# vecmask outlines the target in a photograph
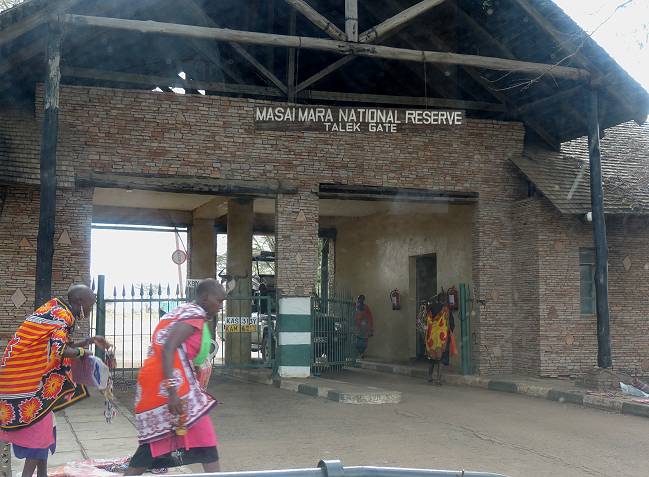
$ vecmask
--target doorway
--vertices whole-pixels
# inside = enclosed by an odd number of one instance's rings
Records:
[[[415,313],[418,313],[422,302],[429,300],[437,294],[437,259],[436,254],[428,254],[415,257],[416,279],[416,304]],[[425,346],[423,338],[419,333],[416,333],[416,355],[417,359],[425,357]],[[416,320],[414,318],[411,323],[415,324]]]

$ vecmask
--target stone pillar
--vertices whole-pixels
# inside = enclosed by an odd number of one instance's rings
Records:
[[[229,295],[234,298],[227,301],[226,306],[226,316],[231,317],[251,317],[251,300],[237,300],[233,297],[251,297],[252,293],[252,282],[251,278],[252,268],[253,210],[253,199],[233,199],[228,202],[227,231],[228,236],[227,245],[227,274],[230,280],[234,280],[235,286]],[[225,356],[226,364],[245,364],[251,362],[251,333],[231,332],[226,331]]]
[[[279,298],[279,315],[278,370],[281,377],[306,377],[310,375],[312,357],[311,340],[311,309],[310,296],[314,290],[317,273],[319,208],[317,195],[310,191],[302,191],[296,194],[278,194],[276,204],[276,279]]]
[[[194,218],[190,236],[190,245],[189,249],[191,253],[190,257],[189,278],[195,279],[212,278],[216,278],[216,234],[214,226],[214,220],[210,219],[200,219]]]

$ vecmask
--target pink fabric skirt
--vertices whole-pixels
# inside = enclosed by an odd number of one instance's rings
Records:
[[[171,436],[150,443],[151,454],[154,458],[174,451],[178,449],[183,449],[187,450],[198,447],[210,447],[217,446],[218,440],[210,417],[206,414],[197,421],[192,427],[188,429],[186,436]]]
[[[36,423],[27,427],[13,431],[8,431],[0,430],[0,440],[21,446],[22,447],[33,449],[48,449],[55,443],[54,426],[54,414],[50,412]]]

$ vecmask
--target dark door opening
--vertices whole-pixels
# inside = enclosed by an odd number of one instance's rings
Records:
[[[415,313],[418,313],[422,303],[429,300],[437,294],[437,265],[436,254],[429,254],[416,257],[416,308]],[[417,359],[425,357],[425,346],[423,337],[417,332],[416,355]],[[412,321],[414,327],[416,315]]]

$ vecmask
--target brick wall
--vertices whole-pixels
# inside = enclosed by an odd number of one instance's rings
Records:
[[[38,228],[39,200],[39,190],[32,186],[8,186],[5,204],[0,215],[0,270],[0,338],[3,341],[15,331],[18,323],[33,310],[36,261],[36,244]],[[57,215],[55,231],[55,248],[53,266],[53,295],[64,295],[71,284],[81,282],[89,284],[90,253],[90,240],[92,213],[92,191],[88,189],[64,189],[57,193]],[[15,306],[11,298],[17,292],[25,297],[19,307]],[[88,329],[87,324],[78,324],[81,332]],[[64,233],[69,237],[69,244]]]
[[[614,367],[636,375],[649,377],[649,233],[649,219],[642,217],[609,217],[607,221],[609,252],[609,301],[611,321],[612,355]]]
[[[315,276],[313,271],[318,265],[318,198],[316,194],[310,191],[302,191],[295,195],[279,194],[276,201],[276,237],[277,267],[276,286],[281,296],[309,296],[315,289]]]
[[[513,209],[512,259],[513,277],[513,329],[512,339],[513,367],[516,372],[534,375],[538,375],[540,364],[540,318],[539,314],[540,306],[539,286],[540,282],[540,264],[538,246],[538,220],[541,203],[535,199],[525,199],[514,204]]]
[[[139,174],[202,176],[232,180],[251,180],[278,179],[301,190],[297,197],[279,196],[278,285],[287,294],[311,291],[315,277],[317,209],[313,194],[320,182],[479,193],[474,213],[474,231],[472,235],[474,288],[486,306],[476,307],[472,330],[481,345],[473,347],[476,370],[485,373],[512,372],[512,347],[511,244],[512,222],[511,206],[521,184],[508,158],[522,154],[524,132],[522,124],[468,119],[461,128],[435,128],[414,133],[372,134],[338,134],[296,131],[288,132],[256,131],[253,122],[255,106],[269,104],[261,101],[192,95],[179,95],[82,87],[64,87],[61,92],[59,157],[62,164],[72,164],[76,174],[95,172]],[[303,208],[308,222],[295,223],[296,208]],[[11,118],[0,119],[0,130],[7,128]],[[41,111],[42,94],[39,90],[36,111]],[[299,265],[295,259],[299,250],[302,260]]]
[[[516,371],[547,377],[578,376],[597,365],[597,324],[595,315],[581,315],[580,308],[579,248],[593,247],[592,230],[590,225],[575,217],[561,215],[546,199],[529,199],[515,204],[513,210],[515,221],[513,238],[516,243],[513,250],[514,264],[514,367]],[[607,216],[607,225],[609,252],[609,297],[613,366],[634,375],[649,375],[649,284],[649,237],[647,233],[649,222],[646,218]]]

